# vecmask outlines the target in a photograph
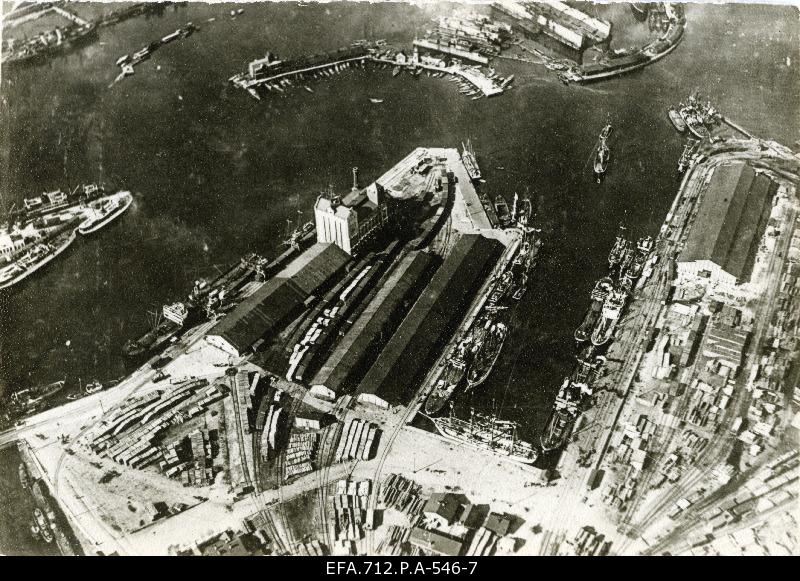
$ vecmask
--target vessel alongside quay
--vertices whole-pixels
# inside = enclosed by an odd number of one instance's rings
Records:
[[[447,417],[433,418],[434,425],[442,436],[455,442],[465,444],[480,450],[484,450],[513,461],[529,465],[535,463],[539,455],[537,449],[531,444],[517,438],[516,434],[518,426],[516,422],[499,419],[495,414],[485,415],[471,410],[469,420],[462,420],[456,417],[452,411]]]
[[[574,336],[576,341],[581,342],[589,340],[596,325],[600,317],[604,302],[607,297],[614,289],[612,278],[606,277],[597,281],[590,295],[591,302],[583,321],[575,331]]]
[[[615,290],[609,293],[603,304],[599,322],[592,332],[591,339],[593,345],[598,346],[606,344],[611,338],[624,306],[627,296],[624,292]]]
[[[462,147],[461,160],[469,176],[472,180],[477,182],[481,180],[482,175],[481,174],[473,148],[469,139],[465,145],[462,141]]]
[[[78,228],[78,232],[83,235],[87,235],[95,232],[102,228],[120,216],[128,209],[131,204],[133,199],[130,192],[120,192],[111,196],[105,197],[88,204],[83,212],[85,219]]]
[[[482,327],[484,331],[480,344],[475,352],[472,364],[467,375],[466,391],[469,392],[484,383],[489,376],[501,352],[508,333],[507,326],[502,322],[488,316]]]

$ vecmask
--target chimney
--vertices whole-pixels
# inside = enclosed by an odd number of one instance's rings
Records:
[[[353,181],[352,191],[356,191],[359,189],[358,180],[358,167],[353,167],[352,169]]]

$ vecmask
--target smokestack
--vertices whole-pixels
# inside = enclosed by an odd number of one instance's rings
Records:
[[[358,180],[358,167],[353,167],[352,169],[353,181],[352,191],[356,191],[359,189]]]

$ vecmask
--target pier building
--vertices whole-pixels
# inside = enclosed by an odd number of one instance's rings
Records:
[[[771,202],[779,186],[763,173],[757,173],[751,165],[739,162],[719,166],[715,170],[701,198],[695,221],[696,226],[692,227],[677,262],[680,279],[700,280],[722,289],[731,289],[737,285],[750,280],[756,252],[764,233],[771,208]]]

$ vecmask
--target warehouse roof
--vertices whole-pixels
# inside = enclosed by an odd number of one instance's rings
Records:
[[[770,186],[770,180],[765,176],[756,176],[755,170],[744,162],[717,167],[701,200],[695,223],[700,226],[692,228],[680,256],[679,262],[691,262],[699,260],[709,260],[738,279],[742,279],[752,266],[753,258],[768,216],[770,198],[769,193],[774,191]]]
[[[265,283],[251,295],[240,303],[208,332],[208,336],[219,336],[223,338],[240,353],[245,351],[263,336],[285,324],[303,305],[306,299],[324,285],[344,267],[350,257],[333,244],[316,244],[296,259],[274,278]]]
[[[357,393],[373,395],[392,405],[406,404],[411,400],[415,388],[423,373],[442,347],[457,324],[463,316],[475,292],[493,266],[502,249],[500,242],[475,235],[465,235],[460,239],[387,344],[360,384]]]
[[[335,244],[329,243],[317,243],[293,261],[282,271],[277,274],[275,278],[290,278],[307,295],[312,295],[350,260],[350,256]]]
[[[413,302],[431,269],[435,259],[431,254],[420,252],[413,252],[405,256],[395,270],[389,276],[370,304],[365,309],[339,343],[336,349],[311,382],[311,385],[321,385],[337,393],[347,389],[357,382],[382,345],[386,343],[401,317],[406,311],[406,303]]]

